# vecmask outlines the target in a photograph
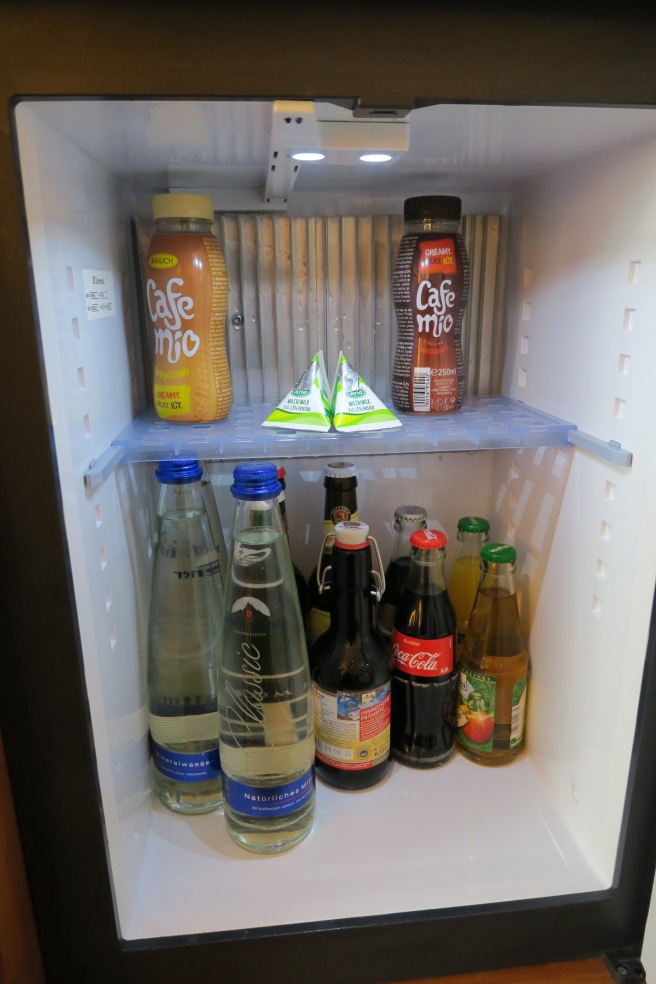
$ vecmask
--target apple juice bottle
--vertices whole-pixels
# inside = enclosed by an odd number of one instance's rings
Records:
[[[466,756],[481,764],[500,765],[513,761],[523,746],[529,657],[522,637],[514,578],[517,554],[513,547],[503,544],[487,544],[481,550],[481,579],[463,643],[459,650],[460,672],[457,717],[457,741]]]

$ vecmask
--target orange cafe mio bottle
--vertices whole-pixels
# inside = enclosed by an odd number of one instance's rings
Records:
[[[147,255],[145,285],[147,315],[153,332],[151,338],[154,347],[153,396],[155,410],[160,417],[171,422],[209,422],[227,417],[232,401],[232,387],[225,343],[228,285],[225,261],[219,244],[212,232],[213,206],[211,197],[195,194],[161,194],[153,198],[154,232]]]

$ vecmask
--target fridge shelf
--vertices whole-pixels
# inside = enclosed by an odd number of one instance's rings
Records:
[[[334,430],[324,433],[267,428],[261,425],[273,408],[270,404],[234,404],[228,419],[211,423],[187,424],[172,423],[159,419],[152,409],[143,412],[115,438],[107,452],[90,463],[85,479],[88,489],[100,485],[120,461],[152,461],[180,457],[195,457],[206,460],[284,459],[294,457],[327,457],[341,455],[410,454],[522,447],[560,446],[570,443],[570,435],[577,430],[575,425],[503,396],[468,398],[459,412],[439,417],[397,413],[403,427],[394,429],[348,434]]]

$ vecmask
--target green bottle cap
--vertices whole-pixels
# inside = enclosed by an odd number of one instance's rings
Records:
[[[488,532],[490,528],[489,522],[485,518],[474,516],[466,516],[459,519],[457,525],[457,531],[471,533],[481,533]]]
[[[487,544],[481,549],[481,559],[487,563],[504,564],[516,564],[517,554],[515,548],[510,545],[499,543]]]

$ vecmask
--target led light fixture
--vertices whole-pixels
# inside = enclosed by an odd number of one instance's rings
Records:
[[[303,161],[317,161],[322,160],[326,157],[323,153],[317,152],[298,152],[291,155],[294,160]]]
[[[360,155],[359,159],[364,162],[369,163],[380,163],[389,161],[392,159],[392,155],[385,153],[367,153]]]

